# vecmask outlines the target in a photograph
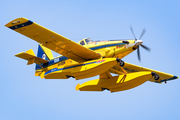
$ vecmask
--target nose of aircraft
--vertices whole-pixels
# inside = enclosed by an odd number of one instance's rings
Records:
[[[144,42],[141,40],[136,40],[135,43],[136,46],[138,46],[142,44]]]

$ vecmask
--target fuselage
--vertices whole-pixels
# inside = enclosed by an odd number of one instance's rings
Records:
[[[84,39],[79,42],[79,44],[80,44],[87,48],[88,48],[100,54],[101,56],[101,58],[119,58],[121,59],[132,52],[137,48],[135,44],[135,40],[116,40],[98,41],[93,41],[88,39]],[[46,64],[42,64],[42,67],[38,66],[36,68],[36,72],[35,76],[36,74],[38,77],[40,72],[41,74],[42,70],[46,73],[45,74],[51,71],[53,71],[57,69],[65,71],[66,69],[66,72],[68,68],[73,68],[83,64],[84,65],[86,64],[82,63],[77,63],[77,62],[70,59],[64,56],[60,56],[51,60],[47,63]],[[62,79],[65,79],[65,77],[62,77]],[[89,61],[90,63],[92,62],[90,61]],[[42,68],[43,66],[43,70]],[[61,76],[63,76],[62,74]],[[88,64],[88,61],[87,62]]]

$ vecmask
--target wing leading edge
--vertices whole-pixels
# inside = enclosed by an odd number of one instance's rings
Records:
[[[5,25],[7,27],[28,37],[36,41],[46,47],[73,60],[77,62],[83,62],[85,61],[97,59],[101,57],[100,54],[97,53],[76,43],[54,32],[44,27],[39,25],[36,23],[29,20],[25,18],[18,18],[14,20]]]

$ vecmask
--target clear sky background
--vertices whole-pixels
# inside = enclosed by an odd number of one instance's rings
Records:
[[[180,1],[176,0],[151,0],[147,1],[143,0],[93,0],[89,1],[81,0],[30,0],[0,0],[0,29],[1,33],[0,38],[1,43],[0,50],[0,120],[78,120],[83,119],[90,120],[94,119],[107,120],[111,119],[134,120],[180,120],[180,79],[160,84],[149,82],[137,87],[126,91],[111,93],[109,91],[99,92],[81,92],[75,90],[75,86],[79,83],[98,78],[98,76],[84,80],[76,81],[75,79],[59,80],[46,80],[34,76],[35,65],[27,66],[27,61],[15,57],[14,55],[32,48],[36,54],[38,43],[28,38],[5,27],[4,25],[14,19],[20,17],[24,17],[29,19],[68,38],[76,42],[84,38],[88,37],[94,40],[123,39],[132,39],[134,38],[129,28],[131,24],[138,39],[144,27],[147,31],[143,37],[144,44],[151,48],[151,52],[140,49],[142,63],[138,62],[136,50],[123,59],[126,62],[169,73],[180,77],[179,67],[180,68],[179,46],[180,42]]]

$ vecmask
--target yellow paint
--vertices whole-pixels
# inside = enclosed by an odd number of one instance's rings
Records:
[[[82,79],[95,76],[101,74],[105,72],[112,67],[117,64],[117,62],[115,58],[105,58],[103,59],[99,59],[86,62],[76,64],[68,65],[58,68],[59,70],[55,71],[52,72],[46,75],[45,76],[46,79],[67,79],[67,75],[70,76],[72,76],[76,78],[77,79]],[[63,69],[61,70],[59,69]],[[101,62],[98,62],[99,61]],[[83,64],[85,65],[82,65]]]
[[[40,76],[42,72],[41,70],[36,70],[35,72],[35,76]]]
[[[78,92],[80,84],[77,84],[76,89]]]
[[[154,78],[149,79],[149,81],[154,82],[160,82],[161,80],[173,78],[175,76],[170,74],[169,74],[155,70],[139,66],[128,63],[125,63],[124,68],[123,66],[124,70],[126,70],[127,73],[133,73],[139,71],[149,71],[154,72],[160,76],[160,79],[158,81],[154,80]],[[120,69],[119,65],[115,65],[112,69],[109,70],[110,72],[115,74],[119,74],[119,73],[115,71],[116,70],[120,72],[124,72]],[[113,68],[114,70],[112,70]]]
[[[69,77],[73,77],[77,80],[78,79],[82,79],[92,77],[98,75],[100,75],[99,79],[88,81],[80,85],[79,83],[76,87],[76,90],[85,91],[102,91],[105,89],[111,90],[109,91],[114,92],[130,89],[142,84],[148,80],[154,82],[159,82],[162,80],[169,79],[174,77],[173,75],[146,68],[131,64],[125,62],[123,68],[117,64],[116,57],[121,59],[129,54],[134,51],[138,47],[135,44],[135,40],[126,40],[126,43],[129,42],[129,44],[125,44],[122,40],[116,41],[92,41],[86,42],[90,39],[84,39],[77,43],[74,42],[65,37],[54,32],[34,22],[30,25],[24,26],[24,23],[28,22],[29,20],[25,18],[18,18],[13,20],[4,26],[9,27],[15,27],[14,31],[18,32],[38,42],[50,60],[54,60],[51,50],[52,50],[60,54],[69,58],[64,61],[60,61],[44,68],[40,65],[41,69],[36,70],[35,76],[39,76],[46,79],[66,79]],[[35,56],[35,55],[32,49],[25,52],[22,52],[14,56],[24,59],[28,61],[27,66],[34,63],[39,64],[43,64],[50,62],[43,59]],[[154,72],[160,76],[159,80],[155,81],[150,72]],[[119,75],[117,76],[112,76],[109,72],[114,73]],[[84,45],[80,45],[81,42],[84,42]],[[23,27],[18,28],[17,29],[18,25]]]
[[[76,86],[76,90],[78,87],[78,90],[83,91],[102,91],[103,88],[109,89],[112,92],[114,92],[126,90],[133,88],[142,84],[148,80],[148,79],[152,78],[151,72],[136,72],[134,73],[129,73],[126,75],[122,75],[116,76],[106,79],[101,78],[99,79],[88,81],[80,85]]]
[[[30,65],[34,63],[35,62],[35,58],[31,58],[30,60],[29,58],[27,65]]]
[[[24,23],[28,22],[29,20],[25,18],[18,18],[10,22],[5,25],[6,27],[10,27]]]
[[[56,33],[34,22],[30,25],[26,26],[16,29],[15,30],[15,31],[20,33],[36,41],[46,47],[54,51],[78,62],[84,62],[90,59],[97,59],[101,57],[99,54],[93,51],[78,44]],[[21,22],[19,23],[24,23],[28,21],[26,18],[17,18],[16,21],[18,20]],[[14,26],[10,24],[14,21],[12,21],[5,25],[5,26],[9,27]]]
[[[32,61],[37,64],[43,63],[47,63],[48,61],[41,58],[35,56],[31,54],[23,52],[20,53],[15,55],[15,56],[29,61],[30,59],[30,64]],[[34,59],[35,59],[35,60],[34,61]]]
[[[41,47],[50,60],[54,59],[53,55],[50,49],[46,47],[45,47],[40,44]]]
[[[26,51],[26,53],[31,55],[35,56],[34,52],[31,48],[30,50]]]
[[[40,75],[41,79],[45,78],[44,77],[45,72],[43,71]]]

